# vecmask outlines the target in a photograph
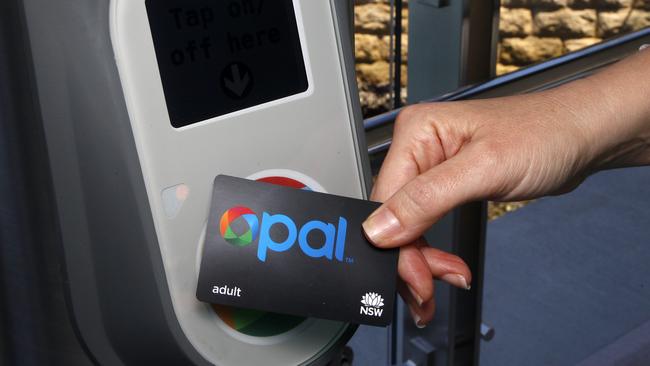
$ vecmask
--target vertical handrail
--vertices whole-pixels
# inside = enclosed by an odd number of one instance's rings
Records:
[[[394,34],[394,46],[392,54],[394,59],[393,76],[393,95],[394,99],[392,107],[396,109],[402,107],[401,92],[402,46],[402,35],[403,31],[402,24],[402,18],[403,0],[395,0]]]

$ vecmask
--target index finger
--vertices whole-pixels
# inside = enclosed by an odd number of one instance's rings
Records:
[[[401,111],[396,120],[393,135],[393,140],[379,173],[371,194],[371,200],[382,202],[386,200],[410,181],[423,172],[438,164],[444,160],[444,154],[438,134],[427,116],[423,106],[410,106]]]

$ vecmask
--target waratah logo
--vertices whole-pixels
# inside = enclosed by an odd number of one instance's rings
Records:
[[[361,300],[362,305],[360,308],[360,314],[368,315],[373,316],[380,317],[383,312],[382,306],[383,308],[384,304],[382,296],[378,294],[373,292],[369,292],[364,295]]]

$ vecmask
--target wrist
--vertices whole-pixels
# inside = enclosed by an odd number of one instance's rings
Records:
[[[615,137],[606,148],[600,162],[600,168],[605,169],[644,165],[650,165],[650,52],[646,48],[640,52],[620,62],[601,73],[593,76],[592,81],[601,85],[602,90],[612,90],[608,94],[608,101],[612,115],[608,117],[612,120],[607,132]]]
[[[650,164],[650,72],[650,51],[645,50],[594,75],[552,91],[554,99],[562,101],[567,107],[568,118],[582,132],[582,153],[588,160],[589,171]]]

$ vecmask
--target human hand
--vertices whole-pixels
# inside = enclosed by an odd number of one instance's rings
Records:
[[[469,288],[471,273],[466,264],[458,257],[430,247],[420,239],[424,231],[453,208],[467,202],[486,199],[505,201],[529,199],[549,194],[564,193],[574,188],[592,172],[601,168],[650,163],[648,151],[650,111],[646,108],[650,90],[639,87],[640,93],[637,98],[624,97],[630,84],[623,82],[625,66],[607,72],[548,92],[487,100],[417,105],[406,108],[398,117],[395,126],[393,142],[377,179],[371,199],[385,203],[364,222],[365,235],[378,247],[401,247],[398,268],[401,279],[400,293],[410,308],[417,325],[422,326],[432,319],[435,307],[432,276],[461,288]],[[649,59],[636,58],[636,69],[647,70]]]

